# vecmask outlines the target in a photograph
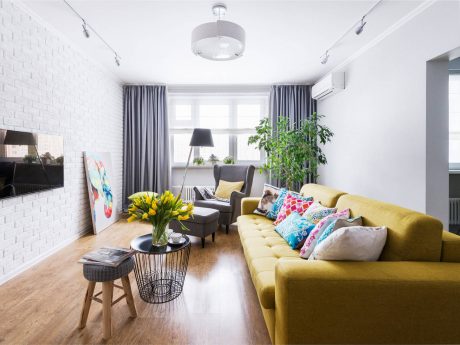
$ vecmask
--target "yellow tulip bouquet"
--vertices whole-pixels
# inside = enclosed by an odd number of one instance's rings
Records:
[[[181,221],[189,219],[193,214],[193,203],[185,203],[179,196],[175,197],[170,191],[166,191],[161,195],[151,192],[145,192],[137,193],[130,197],[131,203],[128,209],[129,217],[127,222],[138,221],[143,221],[151,223],[153,227],[152,234],[152,244],[155,246],[162,246],[167,244],[168,238],[166,231],[166,227],[171,220],[178,220],[184,229],[186,228]]]

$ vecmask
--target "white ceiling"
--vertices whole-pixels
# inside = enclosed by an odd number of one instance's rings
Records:
[[[424,1],[406,0],[400,1],[384,0],[369,17],[365,30],[360,37],[351,32],[331,54],[328,65],[320,65],[319,58],[330,45],[335,41],[374,4],[377,0],[339,1],[248,1],[226,0],[228,11],[226,19],[240,24],[246,31],[246,50],[244,56],[238,60],[217,62],[205,60],[192,54],[190,47],[190,37],[192,29],[201,23],[215,20],[210,10],[214,1],[162,1],[104,0],[94,1],[68,0],[77,11],[112,45],[122,58],[120,67],[115,66],[113,54],[93,35],[89,40],[82,35],[81,22],[62,1],[43,1],[28,0],[23,1],[28,7],[65,36],[85,53],[105,66],[126,83],[209,84],[244,84],[309,83],[315,81],[419,5]]]

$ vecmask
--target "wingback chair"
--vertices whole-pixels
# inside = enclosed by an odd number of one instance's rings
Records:
[[[211,199],[204,200],[196,187],[194,188],[195,192],[195,206],[216,209],[220,212],[219,221],[219,225],[225,225],[227,234],[228,234],[230,224],[234,223],[236,219],[241,213],[241,202],[242,198],[250,196],[253,180],[255,168],[253,165],[246,166],[244,165],[214,165],[215,189],[217,187],[221,179],[225,181],[232,182],[244,181],[242,189],[240,192],[235,191],[231,193],[230,202]]]

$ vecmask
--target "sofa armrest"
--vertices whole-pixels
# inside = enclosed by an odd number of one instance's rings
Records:
[[[241,215],[245,215],[252,214],[257,207],[259,202],[262,199],[259,197],[246,197],[242,199],[241,204]]]
[[[369,343],[439,343],[460,342],[460,329],[454,316],[460,308],[460,264],[435,262],[353,262],[307,261],[280,259],[276,265],[275,276],[275,315],[276,323],[275,344]]]
[[[204,200],[204,199],[196,186],[194,187],[193,188],[193,189],[195,193],[195,200]]]

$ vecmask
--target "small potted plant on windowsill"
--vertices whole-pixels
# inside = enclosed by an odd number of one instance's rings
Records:
[[[216,155],[212,154],[209,157],[208,161],[213,165],[216,165],[219,161],[218,157]]]
[[[205,165],[205,162],[203,157],[196,157],[195,159],[194,157],[193,164],[197,166],[201,166]]]
[[[228,165],[232,165],[235,164],[235,160],[234,157],[229,155],[230,156],[228,156],[223,159],[223,163]]]

